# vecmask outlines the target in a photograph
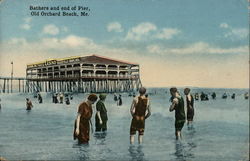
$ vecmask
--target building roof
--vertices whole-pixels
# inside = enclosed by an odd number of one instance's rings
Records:
[[[82,56],[84,57],[78,56],[73,56],[64,58],[52,59],[47,59],[43,61],[38,62],[29,64],[26,65],[28,66],[32,66],[40,64],[44,64],[49,61],[60,61],[73,59],[78,58],[80,58],[82,62],[91,63],[109,64],[122,65],[139,65],[136,63],[128,62],[106,57],[97,55],[92,55],[88,56]]]
[[[93,55],[89,56],[81,57],[81,60],[84,61],[91,63],[95,63],[110,64],[115,64],[130,65],[137,65],[139,64],[125,61],[123,61],[115,59],[102,56],[96,55]]]

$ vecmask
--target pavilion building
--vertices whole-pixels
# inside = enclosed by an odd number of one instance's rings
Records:
[[[70,57],[59,59],[51,59],[27,65],[26,74],[27,84],[27,91],[30,92],[40,91],[49,92],[102,92],[108,93],[111,92],[129,92],[137,90],[141,86],[140,75],[140,71],[139,64],[114,59],[96,55],[90,55],[92,56],[74,57]]]

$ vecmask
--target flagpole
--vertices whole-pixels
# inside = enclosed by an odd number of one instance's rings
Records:
[[[12,68],[11,73],[11,94],[12,92],[12,87],[13,75],[13,61],[11,61]]]

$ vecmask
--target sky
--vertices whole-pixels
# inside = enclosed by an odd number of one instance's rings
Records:
[[[0,0],[0,76],[10,76],[11,72],[11,60],[14,64],[14,76],[19,77],[25,77],[26,67],[27,64],[53,58],[61,58],[71,56],[82,56],[94,54],[137,63],[140,64],[140,74],[143,86],[150,87],[169,87],[173,86],[182,87],[239,88],[249,88],[249,47],[248,0],[136,0],[127,1],[125,0],[21,0]],[[70,7],[79,6],[88,7],[89,16],[31,16],[30,6],[53,7]]]

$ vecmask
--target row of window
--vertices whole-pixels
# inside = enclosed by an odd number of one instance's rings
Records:
[[[81,76],[86,77],[100,77],[98,78],[105,77],[111,77],[115,78],[113,77],[128,78],[136,78],[140,76],[138,75],[129,75],[131,76],[125,75],[118,75],[120,76],[113,74],[109,75],[99,74],[94,74],[96,75],[90,74],[84,74]],[[27,76],[27,78],[60,78],[75,77],[80,77],[80,75],[78,74],[70,74],[66,75],[45,75],[31,76]]]

